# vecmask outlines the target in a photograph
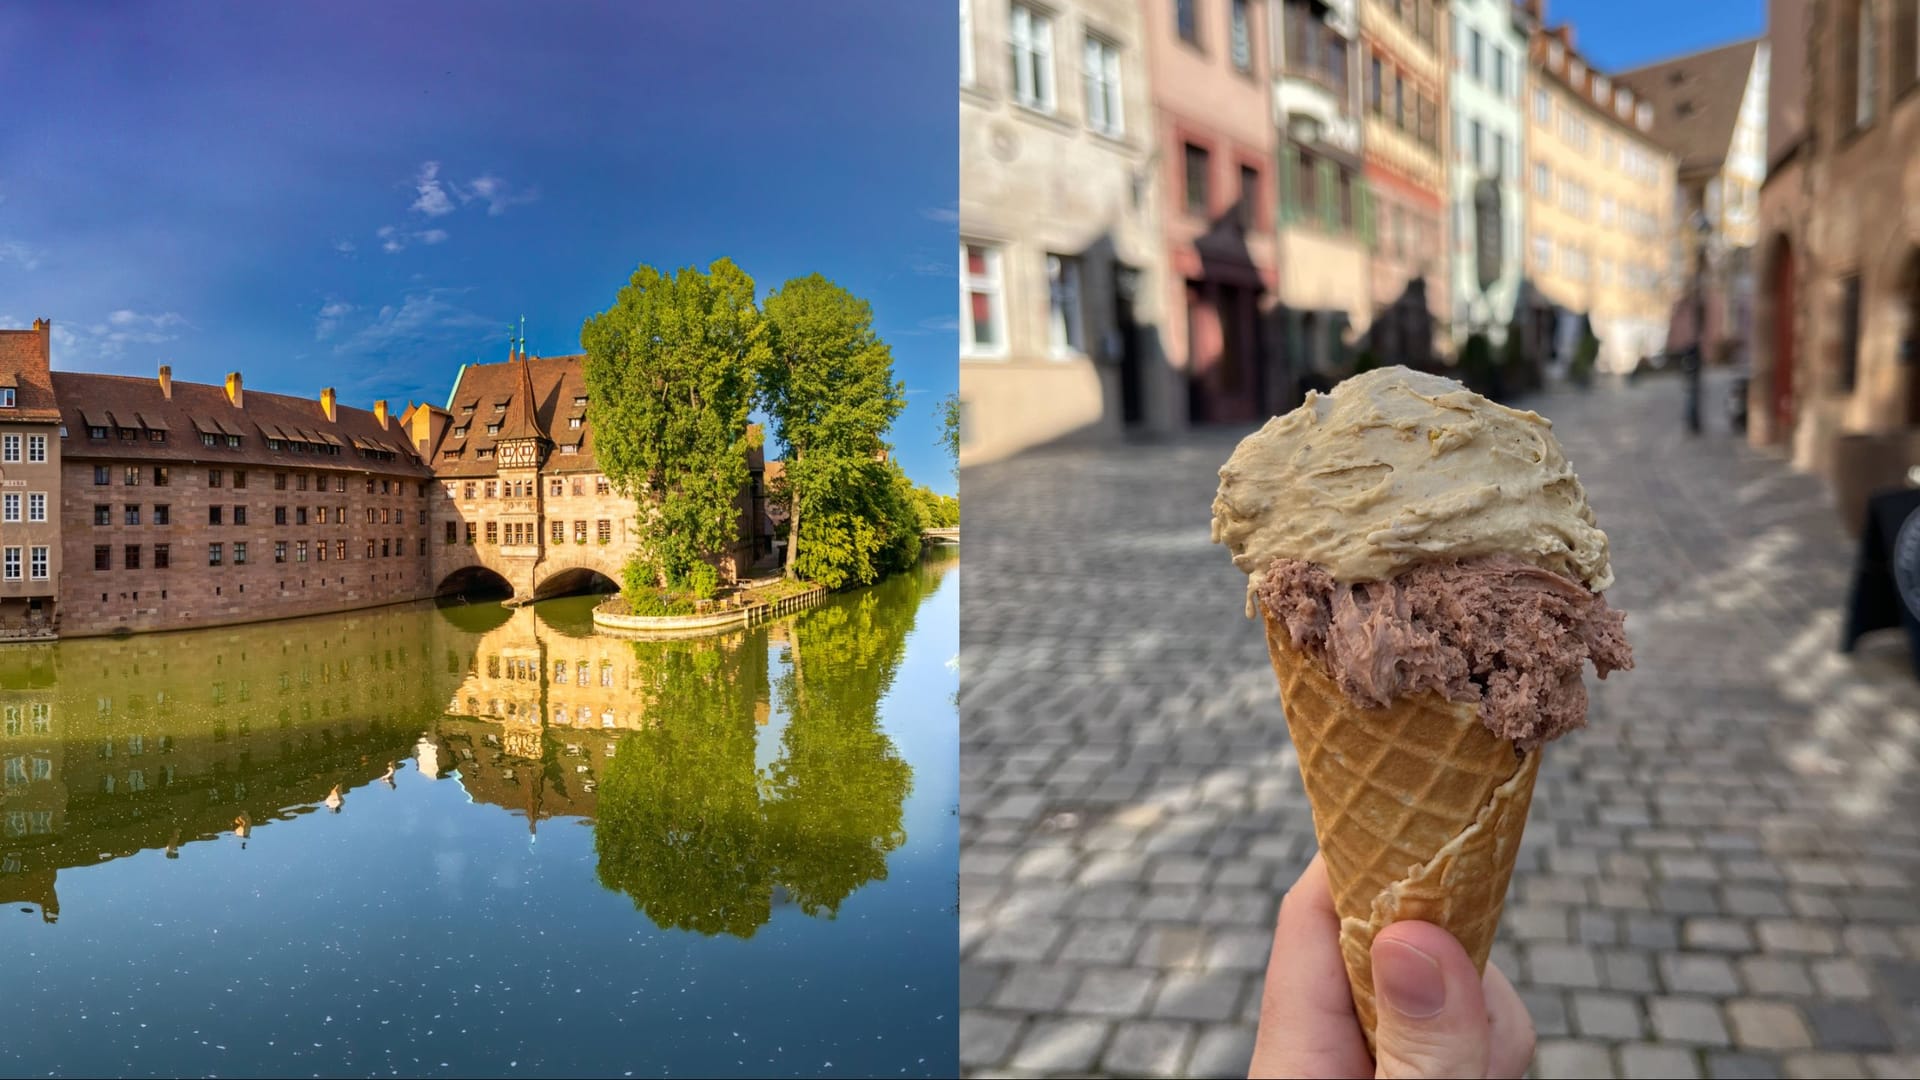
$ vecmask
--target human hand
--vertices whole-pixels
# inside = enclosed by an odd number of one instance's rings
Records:
[[[1372,949],[1374,979],[1378,995],[1377,1058],[1370,1054],[1351,1001],[1350,986],[1339,948],[1339,925],[1323,860],[1318,854],[1283,900],[1268,970],[1250,1077],[1519,1078],[1532,1058],[1535,1040],[1531,1018],[1510,983],[1490,962],[1481,978],[1463,947],[1442,928],[1425,922],[1396,922],[1379,932]]]

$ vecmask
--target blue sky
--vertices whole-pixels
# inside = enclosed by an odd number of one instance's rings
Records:
[[[1766,26],[1765,0],[1547,0],[1546,9],[1548,24],[1571,23],[1575,29],[1575,46],[1603,71],[1620,71],[1764,34]]]
[[[871,301],[910,399],[892,437],[909,475],[947,493],[956,486],[936,440],[935,401],[956,387],[953,266],[957,192],[956,18],[951,4],[898,2],[468,3],[258,5],[233,3],[0,5],[0,326],[54,320],[56,368],[148,375],[170,362],[178,378],[214,382],[239,369],[251,388],[313,396],[327,384],[362,408],[379,398],[444,402],[459,363],[505,358],[509,326],[523,316],[535,354],[577,353],[581,322],[606,307],[640,262],[671,269],[731,256],[766,290],[815,270]]]

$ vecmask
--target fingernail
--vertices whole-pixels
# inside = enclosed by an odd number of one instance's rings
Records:
[[[1440,1013],[1446,1001],[1445,981],[1438,963],[1424,952],[1399,941],[1378,942],[1373,950],[1373,969],[1378,993],[1395,1012],[1411,1019],[1429,1019]]]

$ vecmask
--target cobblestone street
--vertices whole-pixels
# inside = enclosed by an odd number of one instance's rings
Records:
[[[1875,636],[1852,658],[1836,654],[1853,552],[1820,485],[1725,431],[1720,384],[1709,383],[1709,436],[1689,441],[1680,430],[1680,385],[1671,379],[1524,401],[1552,419],[1612,544],[1617,583],[1607,598],[1626,612],[1638,667],[1593,687],[1590,727],[1548,746],[1494,961],[1520,986],[1540,1033],[1534,1076],[1915,1076],[1920,1069],[1920,700],[1897,631]],[[965,471],[969,572],[962,603],[961,1059],[970,1075],[1244,1075],[1278,900],[1315,851],[1311,822],[1259,628],[1241,614],[1245,578],[1207,537],[1217,469],[1244,430],[1153,446],[1043,452]]]

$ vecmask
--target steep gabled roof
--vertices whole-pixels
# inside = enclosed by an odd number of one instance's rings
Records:
[[[517,382],[496,438],[501,441],[521,439],[536,439],[551,441],[545,427],[540,421],[536,401],[536,396],[528,357],[523,353],[512,365],[516,370]]]
[[[1615,80],[1655,107],[1651,137],[1678,157],[1681,175],[1716,171],[1728,155],[1740,110],[1751,75],[1759,39],[1753,39],[1686,55],[1618,74]]]

